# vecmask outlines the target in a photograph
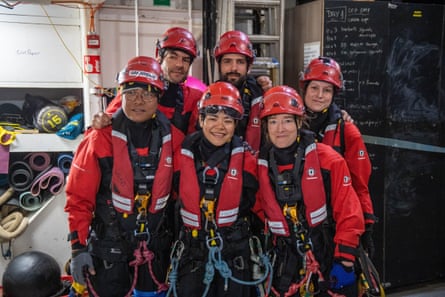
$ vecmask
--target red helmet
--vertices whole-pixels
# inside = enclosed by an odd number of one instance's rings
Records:
[[[198,106],[200,113],[216,113],[221,110],[223,110],[229,115],[236,119],[241,119],[244,112],[244,109],[240,97],[239,91],[233,84],[225,82],[220,81],[209,85],[205,92],[203,94]]]
[[[300,76],[300,87],[302,91],[307,83],[312,80],[324,81],[333,84],[336,88],[341,89],[343,88],[343,77],[341,71],[340,65],[333,59],[328,57],[320,57],[312,60]]]
[[[199,54],[196,41],[194,37],[191,32],[183,28],[179,27],[174,27],[169,29],[162,35],[161,39],[157,41],[156,50],[156,56],[161,55],[162,57],[162,50],[168,48],[172,48],[181,50],[192,56],[193,59],[197,57]]]
[[[287,86],[281,85],[283,86],[276,86],[271,88],[264,94],[262,108],[260,114],[260,118],[262,119],[268,116],[278,114],[292,114],[298,116],[303,116],[305,112],[303,102],[299,94],[292,88]]]
[[[250,65],[253,61],[255,56],[253,48],[251,43],[247,35],[240,31],[232,30],[234,31],[229,31],[221,35],[220,39],[214,49],[214,56],[216,60],[219,60],[222,55],[227,54],[242,54],[246,56]]]
[[[129,60],[126,66],[118,73],[117,80],[120,85],[130,82],[134,82],[151,85],[157,88],[161,91],[163,91],[164,85],[162,79],[162,71],[160,65],[154,58],[143,56],[138,56]]]

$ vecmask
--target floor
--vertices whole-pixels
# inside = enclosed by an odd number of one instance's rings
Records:
[[[401,292],[387,293],[386,296],[389,297],[445,297],[445,282],[441,282],[443,283],[429,284],[416,288],[407,290],[399,291]]]

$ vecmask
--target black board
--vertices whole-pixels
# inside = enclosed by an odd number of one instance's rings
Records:
[[[384,281],[390,283],[395,288],[444,278],[445,272],[445,231],[445,144],[445,56],[444,5],[416,3],[398,3],[383,1],[370,2],[336,1],[325,1],[324,22],[323,55],[332,57],[341,65],[346,88],[334,100],[352,115],[365,138],[373,166],[370,188],[371,195],[374,201],[375,211],[380,220],[375,232],[375,238],[378,251],[375,261]]]

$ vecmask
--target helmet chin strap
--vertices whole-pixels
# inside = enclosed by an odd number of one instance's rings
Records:
[[[313,111],[308,108],[306,108],[306,112],[309,118],[311,119],[316,118],[320,115],[326,114],[328,112],[329,108],[329,107],[326,108],[321,111],[317,112],[315,112]]]

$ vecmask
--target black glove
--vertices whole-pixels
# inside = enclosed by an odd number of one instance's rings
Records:
[[[365,232],[362,234],[361,239],[361,243],[364,249],[367,253],[369,258],[371,259],[374,257],[375,249],[373,238],[372,236],[373,232],[373,224],[366,224],[365,228]]]

